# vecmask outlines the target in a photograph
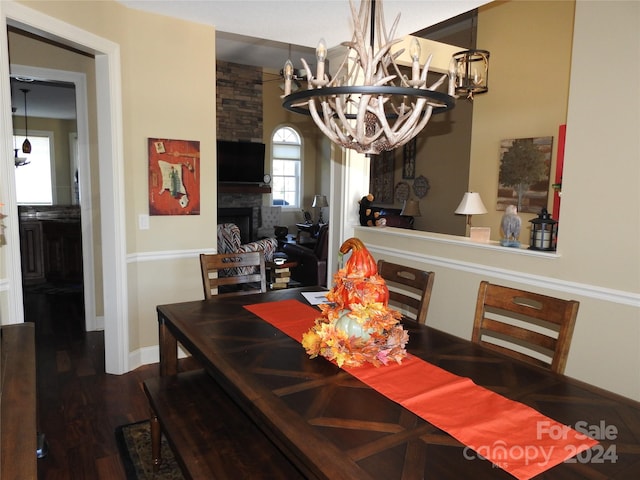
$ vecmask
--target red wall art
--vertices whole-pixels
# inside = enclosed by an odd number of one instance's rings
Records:
[[[200,141],[176,140],[149,138],[148,143],[149,169],[149,215],[200,215],[200,185],[199,181],[200,167]]]

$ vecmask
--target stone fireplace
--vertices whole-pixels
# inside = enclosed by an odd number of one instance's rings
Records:
[[[262,68],[226,62],[216,61],[217,127],[217,139],[235,141],[240,140],[262,142],[263,132],[262,79]],[[218,183],[218,223],[236,223],[241,231],[242,244],[256,240],[258,229],[260,225],[260,208],[263,203],[263,194],[270,194],[270,187],[252,184]]]
[[[218,208],[218,224],[231,223],[236,224],[240,230],[242,244],[252,241],[254,228],[253,227],[253,208]]]
[[[227,223],[234,223],[240,227],[242,243],[246,243],[256,240],[257,236],[257,232],[260,225],[260,208],[262,204],[263,187],[251,186],[235,186],[228,188],[221,183],[218,187],[218,224]]]

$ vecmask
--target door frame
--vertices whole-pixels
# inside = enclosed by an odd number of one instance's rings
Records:
[[[129,370],[128,306],[125,225],[124,180],[121,71],[120,46],[116,43],[12,1],[1,1],[0,6],[1,33],[6,38],[8,24],[37,35],[94,55],[96,74],[98,149],[103,277],[105,347],[105,369],[107,373],[122,374]],[[6,291],[8,319],[2,319],[4,323],[23,323],[24,319],[17,208],[15,193],[14,168],[10,161],[13,155],[12,146],[12,122],[10,109],[4,109],[0,114],[2,129],[2,149],[4,161],[0,162],[0,194],[6,206],[6,234],[7,243],[4,250],[6,280],[3,285]],[[0,96],[3,105],[10,105],[10,93],[8,49],[4,41],[0,51]]]
[[[78,147],[78,180],[80,191],[80,198],[82,243],[85,326],[86,331],[92,331],[104,328],[104,322],[99,322],[96,317],[95,294],[94,249],[90,163],[87,91],[87,81],[85,73],[11,64],[11,74],[36,80],[51,81],[57,81],[74,84],[75,88],[76,116]]]

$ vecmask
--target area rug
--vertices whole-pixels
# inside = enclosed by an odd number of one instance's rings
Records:
[[[138,422],[117,427],[115,433],[116,439],[126,475],[127,480],[184,480],[183,476],[166,439],[163,435],[161,445],[162,463],[158,472],[154,474],[151,452],[151,440],[149,420]]]

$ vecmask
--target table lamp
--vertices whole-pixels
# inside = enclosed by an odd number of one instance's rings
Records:
[[[467,225],[471,231],[471,219],[472,215],[485,214],[488,212],[481,199],[479,193],[475,192],[465,192],[463,198],[454,213],[468,216],[467,217]]]
[[[409,216],[414,217],[421,216],[419,205],[419,201],[414,199],[409,199],[404,201],[403,209],[400,214],[402,216]]]
[[[323,207],[327,207],[328,205],[327,199],[325,195],[318,195],[318,194],[314,196],[314,199],[312,204],[312,208],[319,208],[320,210],[318,220],[318,224],[323,224],[324,222],[322,213],[322,209]]]

